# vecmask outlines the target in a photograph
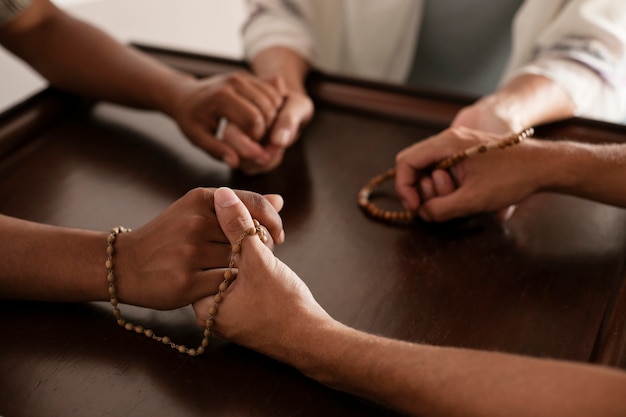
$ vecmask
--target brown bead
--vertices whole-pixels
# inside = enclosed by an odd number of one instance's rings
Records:
[[[163,336],[161,342],[164,344],[170,344],[171,342],[170,338],[166,336]]]
[[[178,348],[179,353],[185,353],[187,350],[187,348],[183,345],[179,345]]]
[[[134,331],[137,333],[143,333],[144,329],[143,326],[139,325],[135,325],[137,326],[134,326]]]
[[[133,329],[133,324],[131,322],[127,322],[124,327],[125,327],[125,329],[130,331],[131,330]]]
[[[218,286],[219,291],[226,291],[226,290],[228,287],[228,283],[226,282],[222,282],[219,286],[219,288]]]
[[[154,336],[154,332],[150,329],[146,329],[144,332],[144,334],[148,337],[152,338]]]
[[[113,265],[112,260],[108,259],[105,263],[105,267],[109,270],[113,268]]]
[[[192,348],[193,349],[189,349],[187,353],[188,353],[188,355],[193,357],[197,355],[197,354],[196,350]]]
[[[112,245],[108,245],[106,251],[108,255],[113,255],[114,253],[114,247]]]
[[[212,332],[208,329],[205,329],[203,333],[203,337],[206,338],[210,337],[211,333]]]
[[[224,272],[224,279],[229,280],[232,278],[233,274],[232,270],[229,269]]]
[[[121,318],[120,317],[117,321],[117,324],[120,326],[124,326],[126,322],[125,319]]]
[[[199,355],[203,354],[205,350],[204,346],[202,346],[197,348],[197,354]]]
[[[217,314],[217,308],[215,306],[211,306],[209,309],[209,315],[214,316]]]
[[[232,249],[232,253],[235,254],[236,254],[240,253],[241,249],[241,245],[239,244],[235,244],[237,245],[233,245]]]
[[[219,304],[219,302],[220,304],[223,298],[221,294],[219,293],[215,295],[214,299],[215,303]]]

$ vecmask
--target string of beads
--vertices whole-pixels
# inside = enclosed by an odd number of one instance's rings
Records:
[[[395,168],[391,168],[386,171],[374,177],[359,191],[357,199],[359,206],[372,218],[392,224],[400,225],[412,223],[417,215],[410,211],[386,210],[382,209],[371,201],[371,196],[373,191],[384,182],[395,178],[396,171]],[[434,165],[433,169],[449,169],[468,158],[495,149],[503,149],[521,142],[525,139],[533,136],[534,132],[534,128],[528,128],[520,132],[512,134],[506,138],[471,147],[456,153],[440,161]]]
[[[495,149],[503,149],[507,147],[512,146],[521,142],[525,139],[533,136],[535,130],[531,127],[524,130],[518,133],[514,133],[506,138],[500,140],[492,141],[483,144],[468,148],[462,151],[456,153],[449,157],[442,160],[435,165],[435,169],[448,169],[456,165],[469,157]]]
[[[245,230],[232,247],[232,251],[229,261],[228,267],[223,276],[224,280],[220,284],[217,292],[214,297],[214,303],[209,309],[209,313],[205,322],[205,327],[203,333],[203,337],[200,344],[197,348],[189,348],[182,344],[178,344],[174,342],[167,336],[157,336],[154,331],[141,325],[133,323],[124,319],[121,314],[117,297],[117,290],[115,286],[115,279],[113,257],[115,251],[114,247],[118,234],[131,232],[131,229],[120,226],[112,229],[107,240],[107,259],[105,263],[107,271],[108,290],[113,311],[117,324],[129,331],[144,335],[158,342],[168,345],[179,352],[193,357],[203,353],[208,345],[215,319],[218,312],[219,305],[223,300],[225,292],[229,286],[233,278],[233,270],[235,262],[235,256],[241,252],[241,244],[246,237],[256,235],[265,243],[268,239],[265,230],[255,218],[254,221],[254,226]]]

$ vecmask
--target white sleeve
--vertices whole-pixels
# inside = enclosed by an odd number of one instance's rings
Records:
[[[248,0],[248,17],[242,29],[244,53],[246,59],[251,60],[260,52],[270,47],[279,46],[289,48],[310,62],[314,55],[314,40],[310,30],[310,23],[305,15],[306,10],[297,1],[263,0]]]
[[[562,1],[562,5],[537,33],[531,34],[532,21],[541,21],[546,4],[542,0],[534,2],[528,0],[515,21],[514,36],[529,40],[525,61],[519,45],[514,45],[513,55],[517,54],[518,64],[513,63],[507,79],[525,73],[542,75],[560,85],[576,104],[576,115],[619,122],[626,122],[626,5],[624,0],[576,0]]]

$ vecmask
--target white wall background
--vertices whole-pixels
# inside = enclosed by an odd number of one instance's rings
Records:
[[[72,14],[96,25],[123,42],[137,42],[232,58],[242,58],[242,49],[239,31],[245,15],[245,0],[52,0],[60,7]],[[4,49],[0,49],[0,112],[18,103],[46,86],[46,82],[26,65],[18,60]]]

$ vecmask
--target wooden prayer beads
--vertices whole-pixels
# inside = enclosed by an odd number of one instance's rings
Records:
[[[218,288],[218,292],[214,297],[214,303],[209,309],[209,314],[205,322],[205,327],[203,333],[203,337],[200,344],[197,348],[189,348],[184,345],[175,343],[168,336],[157,336],[154,331],[137,324],[132,323],[122,318],[120,309],[118,304],[113,261],[114,250],[114,246],[117,236],[122,233],[126,233],[132,230],[120,226],[111,230],[107,240],[107,258],[105,265],[107,272],[107,279],[109,287],[110,303],[113,308],[113,313],[119,326],[123,327],[127,330],[142,334],[156,341],[167,345],[181,353],[187,354],[192,357],[202,354],[209,343],[209,338],[212,333],[212,329],[218,310],[219,305],[223,300],[224,294],[231,282],[233,275],[233,269],[235,261],[235,256],[241,252],[241,244],[246,237],[256,235],[265,243],[268,239],[265,230],[255,218],[254,226],[244,231],[232,248],[228,268],[223,274],[224,279]]]
[[[410,211],[398,211],[381,209],[370,200],[372,192],[382,183],[395,177],[395,168],[391,168],[384,172],[374,177],[359,191],[358,198],[358,204],[367,214],[373,218],[392,224],[409,224],[415,220],[416,214]],[[468,148],[442,160],[435,164],[433,169],[449,169],[466,159],[475,155],[481,154],[493,149],[502,149],[520,143],[525,139],[533,136],[534,132],[534,128],[529,128],[501,140],[488,142],[483,144]]]

